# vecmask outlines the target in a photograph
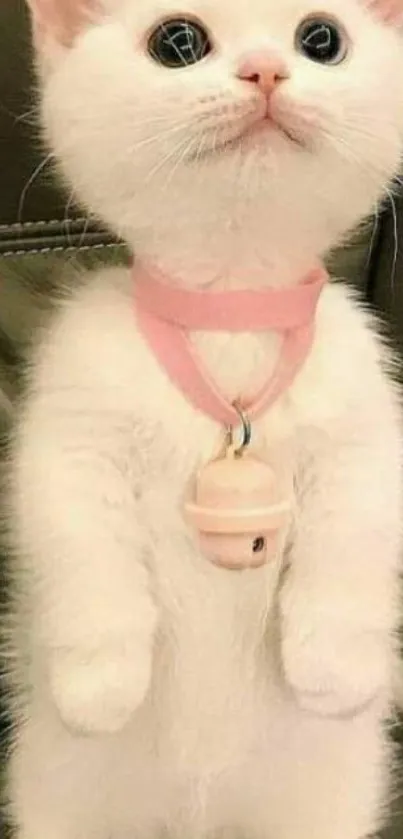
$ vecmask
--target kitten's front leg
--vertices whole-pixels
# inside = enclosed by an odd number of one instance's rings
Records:
[[[387,420],[388,410],[385,404],[385,422],[374,427],[370,415],[350,438],[318,446],[306,471],[289,571],[281,591],[282,655],[285,676],[301,705],[314,712],[327,715],[350,713],[363,708],[377,696],[390,700],[394,649],[393,633],[396,628],[401,516],[400,491],[400,443],[397,422]]]
[[[93,413],[86,418],[66,412],[67,421],[48,414],[38,422],[34,411],[21,449],[17,456],[17,493],[18,525],[23,535],[23,553],[28,561],[28,577],[33,587],[31,598],[35,608],[34,635],[32,642],[48,673],[52,693],[60,714],[67,725],[84,732],[112,732],[122,727],[144,699],[150,681],[153,638],[157,619],[156,608],[149,590],[148,574],[144,561],[148,549],[144,522],[124,465],[126,439],[122,421],[116,432],[108,427],[109,418]]]

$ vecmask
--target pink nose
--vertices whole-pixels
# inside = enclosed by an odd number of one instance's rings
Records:
[[[261,49],[245,54],[241,59],[237,72],[238,78],[255,84],[266,96],[270,96],[276,86],[289,75],[285,62],[277,55],[271,51]]]

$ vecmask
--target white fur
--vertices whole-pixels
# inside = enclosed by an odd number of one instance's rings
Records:
[[[17,435],[13,468],[12,519],[17,551],[15,585],[19,630],[15,684],[21,692],[8,785],[11,814],[23,839],[153,839],[166,829],[171,837],[246,837],[250,839],[365,839],[377,828],[388,800],[391,755],[385,730],[393,689],[401,517],[400,412],[386,357],[368,316],[342,285],[328,286],[320,302],[311,356],[291,389],[254,428],[253,446],[260,455],[278,459],[295,489],[295,518],[277,560],[263,569],[237,574],[215,568],[201,553],[182,516],[183,489],[200,464],[213,454],[223,435],[211,420],[195,412],[167,379],[137,331],[129,272],[113,268],[91,278],[61,309],[34,360],[32,384]],[[83,34],[70,50],[48,51],[43,109],[47,132],[67,174],[83,198],[133,245],[189,284],[210,282],[217,286],[292,282],[371,208],[397,169],[403,136],[403,54],[398,33],[375,21],[357,2],[327,0],[328,10],[343,20],[355,46],[348,64],[327,69],[306,63],[291,50],[294,28],[312,6],[305,0],[238,0],[238,6],[182,4],[208,21],[224,50],[202,66],[172,74],[153,67],[138,47],[146,30],[162,11],[145,2],[109,3],[109,17]],[[213,131],[241,118],[256,94],[231,76],[231,64],[245,47],[268,38],[278,41],[293,72],[275,106],[299,127],[307,144],[302,150],[275,133],[257,146],[191,160],[176,147],[176,129],[187,143],[202,113]],[[275,360],[279,345],[271,335],[202,335],[195,337],[204,360],[229,398],[255,390]]]

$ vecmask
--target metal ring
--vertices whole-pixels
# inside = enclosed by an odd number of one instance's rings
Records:
[[[237,403],[233,403],[234,408],[238,414],[240,420],[242,435],[240,445],[233,449],[236,456],[241,456],[244,450],[249,447],[252,435],[252,430],[251,423],[247,415]],[[230,446],[234,444],[234,428],[230,426],[229,433]]]

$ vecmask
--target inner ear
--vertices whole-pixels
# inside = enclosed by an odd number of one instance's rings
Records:
[[[62,44],[69,45],[80,31],[99,17],[101,11],[100,6],[100,0],[28,0],[32,15],[35,31],[40,39],[50,36]]]
[[[403,25],[403,0],[367,0],[367,5],[383,22],[400,27]]]

